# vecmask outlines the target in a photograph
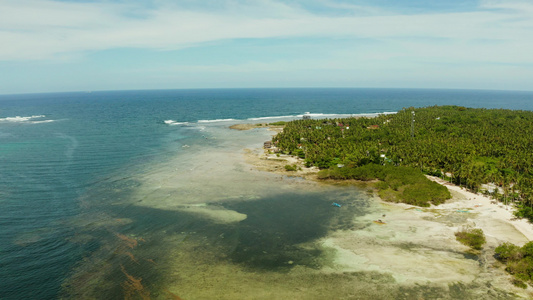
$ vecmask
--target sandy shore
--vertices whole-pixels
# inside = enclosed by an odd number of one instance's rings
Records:
[[[452,198],[444,204],[427,208],[421,208],[405,204],[395,204],[382,201],[377,198],[382,207],[381,211],[368,215],[362,220],[358,221],[364,229],[353,232],[339,232],[323,240],[324,245],[336,249],[339,254],[335,260],[339,267],[337,271],[374,270],[391,274],[399,283],[416,284],[427,282],[446,285],[458,281],[477,285],[489,283],[501,290],[511,291],[517,295],[529,299],[533,294],[533,289],[522,290],[515,287],[510,283],[512,276],[506,273],[503,265],[494,258],[494,249],[505,241],[521,246],[529,241],[533,240],[533,225],[526,220],[515,218],[511,208],[498,203],[485,196],[473,193],[435,177],[430,179],[446,186],[452,194]],[[487,242],[476,260],[465,259],[470,249],[456,241],[454,233],[466,227],[481,228],[485,234]],[[386,225],[367,224],[377,219],[384,219]]]
[[[481,228],[487,237],[487,246],[494,247],[504,242],[510,242],[521,246],[527,242],[533,240],[533,225],[528,220],[516,218],[513,214],[514,207],[504,205],[484,195],[474,193],[436,177],[428,176],[429,179],[447,187],[453,195],[452,199],[441,205],[432,207],[433,212],[441,215],[456,212],[468,215],[466,224],[461,224],[461,226],[465,226]],[[306,168],[302,160],[289,155],[281,155],[258,151],[253,151],[246,148],[245,153],[246,162],[254,166],[260,170],[291,176],[297,176],[312,180],[316,180],[316,174],[319,170],[315,167],[310,168]],[[246,130],[261,127],[268,127],[268,124],[239,124],[229,127],[233,129]],[[296,171],[285,171],[285,165],[295,165],[299,169]],[[282,131],[283,126],[271,126],[270,130],[277,132]],[[422,211],[413,206],[405,205],[405,209],[413,209],[417,212]]]
[[[210,227],[217,234],[203,235],[188,229],[162,235],[171,254],[168,264],[172,266],[168,279],[169,291],[186,299],[206,299],[221,295],[220,299],[435,299],[511,299],[532,297],[533,289],[522,290],[510,284],[512,276],[504,272],[504,266],[494,258],[494,248],[506,241],[522,245],[533,238],[533,226],[522,220],[515,220],[511,212],[482,196],[473,194],[435,178],[450,189],[454,198],[442,205],[425,208],[385,202],[373,195],[373,190],[343,182],[315,180],[318,168],[306,168],[302,160],[291,156],[270,153],[259,147],[274,133],[261,128],[241,131],[220,127],[210,127],[203,134],[214,139],[204,139],[186,148],[173,160],[166,160],[161,165],[153,166],[138,179],[140,184],[127,200],[138,206],[180,213],[176,220],[190,218],[193,224],[217,224]],[[293,264],[307,250],[316,250],[317,268],[298,263],[283,272],[258,272],[228,258],[239,247],[252,247],[246,242],[252,238],[260,246],[254,255],[259,259],[281,251],[285,256],[287,241],[279,244],[277,238],[288,232],[300,233],[319,220],[313,219],[308,223],[293,223],[297,216],[306,220],[307,206],[298,203],[310,203],[313,198],[328,199],[320,211],[336,211],[330,223],[324,223],[325,233],[304,243],[291,245],[296,252],[287,252],[287,264]],[[453,234],[465,226],[482,228],[487,237],[487,243],[481,252],[474,255],[470,248],[458,242]],[[297,231],[287,231],[284,226],[270,236],[267,231],[281,219]],[[293,212],[290,218],[275,219],[286,211]],[[297,166],[297,171],[286,171],[285,165]],[[332,207],[331,202],[342,203],[342,208]],[[305,194],[302,202],[292,195]],[[384,220],[386,224],[375,224],[378,219]],[[249,209],[255,207],[261,214]]]
[[[526,242],[533,240],[533,225],[528,220],[516,218],[513,214],[515,208],[508,206],[502,204],[481,194],[476,194],[449,183],[439,178],[427,176],[432,180],[441,184],[447,187],[453,195],[460,195],[459,197],[455,196],[453,200],[441,205],[435,207],[435,209],[442,210],[468,210],[468,213],[476,215],[472,220],[474,226],[483,230],[487,237],[503,242],[512,242],[521,246]],[[514,232],[510,232],[503,227],[513,226],[515,230],[523,235],[518,237]]]
[[[259,128],[267,128],[270,130],[278,133],[282,131],[284,126],[280,125],[273,125],[266,123],[253,124],[249,124],[245,123],[246,124],[238,124],[232,125],[228,128],[238,130],[249,130]]]
[[[321,240],[322,246],[335,250],[334,267],[323,270],[327,272],[377,272],[391,275],[400,284],[433,284],[437,286],[446,287],[457,282],[462,282],[485,289],[482,285],[489,285],[490,293],[497,291],[510,291],[520,297],[528,298],[532,295],[533,289],[522,290],[513,286],[510,282],[512,276],[506,273],[503,265],[494,258],[494,249],[504,242],[510,242],[521,246],[529,241],[533,240],[533,225],[526,220],[514,218],[511,206],[507,207],[483,195],[473,193],[435,177],[428,178],[447,187],[453,196],[443,205],[422,208],[405,204],[388,203],[375,196],[375,204],[370,213],[354,220],[356,230],[336,231]],[[245,161],[260,170],[291,176],[298,176],[316,181],[317,168],[305,168],[302,160],[291,156],[271,154],[248,150],[245,153]],[[470,248],[458,242],[454,233],[466,227],[481,228],[486,236],[487,242],[482,251],[473,256]],[[300,166],[298,171],[288,172],[283,167],[288,164]],[[385,220],[385,224],[381,225],[374,222],[379,219]]]
[[[449,188],[454,198],[443,205],[425,208],[381,201],[370,188],[373,184],[316,180],[317,168],[306,168],[301,159],[290,156],[267,153],[260,147],[274,133],[263,128],[242,131],[229,129],[225,126],[206,126],[201,131],[201,139],[187,141],[188,147],[179,147],[175,157],[148,165],[132,178],[127,178],[124,197],[109,199],[115,207],[130,211],[131,219],[117,219],[97,218],[98,223],[115,230],[118,222],[139,228],[129,234],[114,234],[102,252],[116,254],[111,246],[118,244],[125,251],[115,263],[117,269],[129,263],[128,273],[145,286],[149,286],[148,270],[157,269],[158,283],[165,292],[183,299],[411,299],[532,299],[533,288],[521,289],[511,285],[511,277],[494,257],[494,248],[506,241],[521,245],[533,238],[532,226],[523,220],[515,220],[510,212],[482,196],[473,194],[434,178]],[[91,290],[101,286],[85,279],[88,274],[104,283],[109,277],[113,265],[105,260],[88,260],[78,269],[79,276],[72,281]],[[470,248],[456,241],[454,233],[466,226],[483,228],[488,242],[480,253],[472,254]],[[123,244],[127,237],[135,239],[136,235],[144,241],[134,248]],[[154,226],[136,222],[146,217],[151,220],[159,219]],[[285,165],[297,166],[296,171],[286,171]],[[332,202],[341,203],[342,207],[331,206]],[[139,264],[148,263],[136,273]],[[375,224],[378,219],[384,220],[386,224]],[[90,227],[84,234],[89,235],[94,229]]]
[[[437,177],[427,176],[431,180],[447,187],[450,191],[452,195],[452,199],[443,204],[426,209],[404,204],[395,204],[383,202],[384,205],[396,205],[408,210],[412,210],[417,213],[424,212],[436,215],[455,213],[464,214],[466,221],[460,226],[468,226],[481,228],[487,237],[490,246],[506,242],[511,242],[521,246],[527,242],[533,240],[533,225],[528,220],[516,218],[513,214],[514,207],[504,205],[482,194],[476,194],[458,186],[452,184]],[[297,176],[312,180],[316,180],[316,174],[320,170],[316,167],[306,168],[302,160],[290,155],[280,155],[265,153],[245,149],[245,158],[246,162],[253,165],[258,169],[265,171],[272,172],[289,176]],[[299,169],[296,171],[286,171],[284,165],[296,165]],[[510,226],[513,230],[508,230]]]

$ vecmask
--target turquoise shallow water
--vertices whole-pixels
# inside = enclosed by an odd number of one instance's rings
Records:
[[[296,118],[307,111],[320,118],[332,114],[345,115],[390,112],[411,106],[448,105],[533,110],[533,92],[353,89],[230,89],[222,90],[135,91],[17,95],[0,95],[0,299],[76,297],[73,291],[101,281],[100,275],[110,280],[124,275],[123,267],[131,273],[142,273],[148,285],[156,292],[166,271],[164,266],[153,267],[149,260],[134,262],[112,257],[117,250],[132,253],[118,244],[125,237],[143,237],[136,243],[145,245],[145,253],[134,253],[153,260],[165,256],[162,245],[153,240],[164,240],[171,231],[189,240],[201,239],[231,231],[223,243],[208,243],[226,255],[225,259],[255,269],[267,268],[281,270],[288,269],[286,253],[299,252],[293,263],[310,266],[321,263],[313,260],[319,250],[310,248],[303,252],[292,245],[305,242],[324,234],[325,227],[342,226],[345,216],[329,210],[324,216],[318,207],[341,195],[333,193],[325,195],[300,191],[288,191],[271,198],[266,192],[253,201],[209,203],[216,207],[235,210],[250,215],[265,213],[279,218],[250,218],[233,230],[208,222],[191,214],[134,205],[140,199],[137,190],[143,186],[140,179],[145,172],[156,171],[155,166],[170,160],[182,162],[183,168],[195,168],[194,157],[183,146],[213,151],[230,148],[242,142],[235,137],[221,137],[219,131],[236,122],[261,122],[265,117]],[[122,280],[101,289],[100,296],[123,297]],[[298,216],[312,215],[325,221],[309,227],[311,220],[278,213],[302,208],[304,199],[308,203]],[[91,271],[86,261],[99,265],[99,259],[107,262],[111,269],[93,277],[86,275]],[[294,222],[297,231],[283,231],[275,227],[263,229],[272,222],[279,224]],[[351,208],[350,214],[364,214],[366,199],[360,195],[360,206]],[[203,195],[201,191],[184,188],[183,198]],[[159,191],[144,196],[165,199]]]

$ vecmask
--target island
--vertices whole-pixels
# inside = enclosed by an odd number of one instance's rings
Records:
[[[501,267],[514,276],[511,282],[517,287],[526,288],[526,283],[532,284],[533,264],[533,242],[524,243],[521,247],[513,244],[513,233],[509,233],[509,239],[505,242],[506,233],[504,228],[510,225],[523,234],[530,242],[533,238],[533,226],[529,223],[533,218],[533,139],[533,112],[497,109],[468,108],[460,106],[434,106],[421,108],[405,108],[395,114],[384,114],[369,118],[305,119],[287,122],[265,147],[266,154],[254,164],[260,168],[322,181],[362,184],[374,192],[384,201],[408,204],[407,208],[419,212],[432,214],[436,218],[451,218],[450,212],[464,214],[464,225],[457,229],[454,234],[457,240],[471,248],[470,252],[475,255],[491,253],[491,259],[501,263]],[[485,235],[497,237],[498,245],[494,241],[487,243]],[[378,219],[374,223],[386,225],[386,220]],[[483,247],[491,248],[487,251],[479,252]]]

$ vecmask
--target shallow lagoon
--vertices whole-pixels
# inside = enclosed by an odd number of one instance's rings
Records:
[[[231,123],[212,123],[199,129],[183,128],[178,130],[199,130],[198,138],[189,140],[187,146],[176,144],[177,152],[164,160],[138,164],[106,180],[85,195],[87,213],[72,223],[78,230],[71,242],[89,245],[92,250],[77,266],[63,285],[63,298],[111,297],[137,299],[352,299],[515,299],[515,295],[505,291],[509,286],[503,271],[496,269],[487,270],[488,262],[474,255],[453,240],[453,230],[443,223],[438,226],[400,207],[384,204],[364,190],[352,185],[323,184],[261,171],[244,162],[244,148],[260,152],[259,146],[273,134],[265,129],[235,131],[228,128]],[[388,225],[377,225],[372,221],[387,213]],[[333,202],[342,203],[342,208],[331,206]]]
[[[15,95],[0,95],[0,299],[40,298],[142,298],[173,298],[172,293],[185,299],[210,298],[351,298],[409,298],[413,295],[467,296],[499,289],[510,290],[508,276],[492,265],[490,252],[483,253],[481,261],[464,258],[465,250],[453,240],[453,223],[465,219],[451,214],[440,224],[430,213],[423,217],[381,204],[354,187],[330,187],[259,171],[245,163],[241,155],[244,148],[257,149],[270,133],[264,130],[242,132],[230,131],[227,127],[235,122],[202,122],[198,120],[231,119],[266,122],[265,116],[295,116],[310,111],[320,117],[399,111],[402,107],[440,104],[522,109],[532,109],[531,92],[367,89],[226,89],[216,90],[136,91]],[[283,243],[275,243],[280,226],[262,228],[269,223],[292,224],[292,231],[282,232]],[[449,283],[439,275],[463,268],[464,278],[451,275],[451,280],[464,280],[463,284]],[[387,227],[371,223],[387,210]],[[330,206],[332,202],[346,201],[340,210]],[[435,257],[443,258],[437,273],[433,262]],[[489,294],[491,298],[504,297],[497,292]],[[513,243],[524,238],[516,233]],[[305,237],[298,237],[299,230],[305,231]],[[425,279],[428,273],[439,278]],[[448,257],[453,263],[445,269]],[[271,214],[259,214],[264,208]],[[287,252],[280,246],[289,245]]]

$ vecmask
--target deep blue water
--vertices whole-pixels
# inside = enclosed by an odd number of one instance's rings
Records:
[[[70,221],[90,209],[95,209],[90,202],[105,201],[106,195],[101,195],[100,199],[86,198],[87,193],[100,185],[112,186],[109,180],[125,170],[134,172],[139,165],[162,161],[176,154],[176,148],[202,136],[200,132],[186,129],[202,120],[236,119],[241,120],[280,116],[294,116],[309,112],[316,114],[354,114],[392,112],[409,106],[456,105],[473,107],[533,110],[533,92],[450,90],[368,89],[218,89],[213,90],[116,91],[110,92],[10,95],[0,95],[0,299],[53,299],[58,297],[62,283],[79,261],[98,247],[93,243],[71,243],[72,237],[77,233]],[[164,120],[189,123],[184,126],[168,126]]]

